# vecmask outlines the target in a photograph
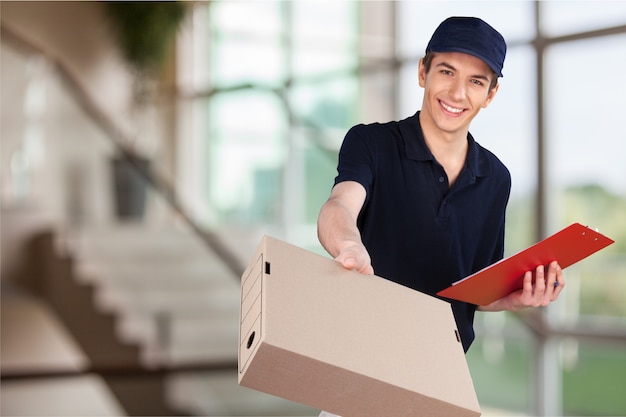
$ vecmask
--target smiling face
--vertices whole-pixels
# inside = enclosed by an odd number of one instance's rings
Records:
[[[487,107],[497,93],[498,85],[490,89],[492,82],[496,76],[486,63],[471,55],[453,52],[435,54],[427,72],[422,59],[419,64],[419,85],[425,90],[420,119],[425,131],[435,129],[446,135],[465,139],[471,122],[481,109]]]

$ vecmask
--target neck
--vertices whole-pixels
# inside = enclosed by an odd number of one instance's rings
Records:
[[[438,128],[428,117],[424,117],[420,112],[420,123],[426,144],[431,152],[437,159],[442,158],[446,159],[450,158],[461,157],[464,161],[468,146],[467,138],[468,131],[464,130],[451,132],[444,131]]]
[[[442,166],[446,172],[450,187],[454,184],[465,163],[468,147],[468,143],[467,138],[468,132],[446,132],[439,129],[433,124],[429,124],[426,118],[420,117],[420,122],[425,141],[427,146],[434,157]]]

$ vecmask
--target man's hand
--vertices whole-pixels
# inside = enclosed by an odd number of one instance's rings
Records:
[[[370,275],[374,273],[369,254],[366,249],[362,244],[353,243],[344,247],[335,259],[337,261],[341,263],[346,269],[355,270],[361,273]]]
[[[506,310],[515,311],[530,307],[537,307],[546,306],[551,302],[556,300],[566,284],[563,277],[562,270],[556,261],[553,261],[545,272],[543,265],[538,266],[535,271],[526,271],[523,281],[523,288],[510,294],[509,295],[486,306],[480,306],[478,310],[485,311],[499,311]]]

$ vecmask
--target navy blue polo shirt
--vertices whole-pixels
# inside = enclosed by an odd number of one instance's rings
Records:
[[[510,172],[497,157],[474,141],[468,133],[468,151],[465,164],[453,186],[449,187],[447,176],[426,145],[420,125],[418,114],[400,121],[355,126],[348,131],[339,153],[338,174],[334,184],[344,181],[357,181],[366,189],[366,200],[357,221],[363,242],[371,257],[375,274],[400,284],[434,296],[438,292],[453,283],[503,258],[504,243],[505,212],[510,192]],[[474,338],[473,322],[476,306],[449,299],[466,352]]]

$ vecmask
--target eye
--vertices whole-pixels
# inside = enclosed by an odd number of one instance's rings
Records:
[[[440,73],[444,75],[453,75],[453,74],[451,70],[443,69],[439,71],[441,72]]]
[[[471,79],[470,82],[478,86],[483,86],[485,85],[483,81],[478,79]]]

